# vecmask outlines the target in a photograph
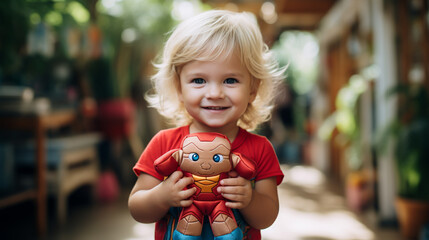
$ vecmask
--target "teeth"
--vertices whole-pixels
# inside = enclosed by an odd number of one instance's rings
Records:
[[[224,107],[205,107],[206,109],[213,110],[221,110],[226,108]]]

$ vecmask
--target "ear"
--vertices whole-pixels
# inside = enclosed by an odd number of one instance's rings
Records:
[[[177,92],[178,100],[181,102],[183,102],[183,96],[182,89],[181,85],[180,76],[177,76],[175,87],[177,91],[175,92]]]
[[[256,96],[257,90],[254,91],[250,93],[249,104],[251,104],[256,98]]]
[[[179,81],[178,86],[176,86],[178,100],[181,102],[183,102],[183,96],[181,87],[181,83]]]
[[[172,155],[172,156],[176,161],[179,165],[180,165],[183,159],[182,156],[183,156],[183,152],[182,150],[179,150],[175,151]]]
[[[260,85],[261,80],[259,79],[253,78],[253,81],[251,85],[251,89],[250,94],[249,103],[252,103],[256,98],[258,89]]]
[[[175,87],[177,91],[175,92],[177,92],[178,100],[181,102],[183,102],[183,97],[181,84],[180,75],[180,70],[182,69],[178,69],[176,70],[175,83]]]
[[[231,159],[233,167],[234,168],[235,168],[237,164],[238,164],[241,159],[240,156],[233,153],[231,153]]]

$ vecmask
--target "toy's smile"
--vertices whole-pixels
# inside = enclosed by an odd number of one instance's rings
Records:
[[[217,175],[214,171],[206,172],[203,173],[199,171],[197,171],[197,174],[201,176],[212,176]]]

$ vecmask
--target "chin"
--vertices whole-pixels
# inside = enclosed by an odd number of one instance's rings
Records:
[[[205,124],[207,127],[212,128],[220,128],[225,126],[228,124],[222,123],[220,124]]]

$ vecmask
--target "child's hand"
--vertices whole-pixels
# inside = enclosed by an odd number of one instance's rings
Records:
[[[249,205],[252,198],[252,192],[253,190],[250,181],[244,178],[239,176],[237,172],[231,171],[229,174],[229,178],[220,181],[221,187],[218,187],[218,191],[224,197],[230,201],[226,202],[226,206],[231,208],[240,209],[247,207]]]
[[[192,203],[192,199],[188,199],[196,192],[196,188],[185,189],[186,186],[194,182],[193,178],[189,177],[183,177],[183,173],[180,171],[176,171],[169,176],[166,180],[161,183],[161,188],[163,188],[163,195],[165,195],[161,198],[165,200],[169,207],[189,207]]]

